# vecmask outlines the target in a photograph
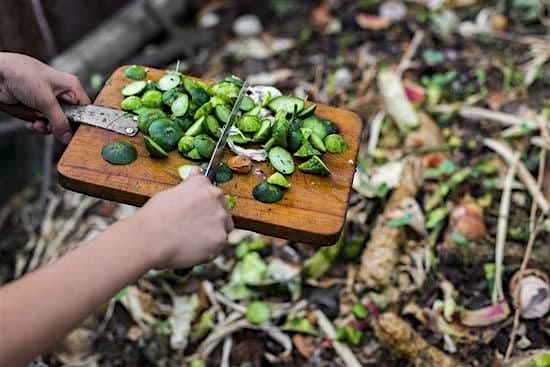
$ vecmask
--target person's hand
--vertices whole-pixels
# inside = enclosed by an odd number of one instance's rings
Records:
[[[223,191],[212,185],[207,178],[199,174],[198,170],[184,182],[175,187],[159,193],[151,198],[133,217],[129,218],[136,227],[136,235],[141,237],[140,242],[145,242],[151,252],[155,253],[155,268],[187,268],[200,263],[212,260],[223,248],[226,243],[228,234],[233,228],[233,221],[227,209]]]
[[[40,112],[46,117],[47,121],[43,120],[28,122],[28,127],[39,132],[46,134],[52,132],[63,143],[67,144],[72,137],[70,125],[59,104],[59,100],[69,104],[90,104],[90,100],[79,81],[75,76],[59,71],[33,58],[24,55],[12,53],[0,53],[0,103],[10,104],[21,103],[32,109]]]

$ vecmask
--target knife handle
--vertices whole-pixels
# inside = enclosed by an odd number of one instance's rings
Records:
[[[4,104],[0,103],[0,111],[8,114],[12,116],[23,120],[32,122],[42,118],[37,112],[26,106],[22,104]]]

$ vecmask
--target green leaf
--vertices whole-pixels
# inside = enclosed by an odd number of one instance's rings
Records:
[[[346,342],[355,346],[359,346],[361,342],[362,332],[356,329],[349,326],[336,326],[336,337],[338,341]]]
[[[261,301],[253,301],[247,306],[245,314],[247,319],[252,323],[257,325],[262,324],[266,322],[270,319],[271,315],[271,310],[268,305]]]
[[[290,331],[297,332],[314,335],[317,335],[318,333],[317,329],[304,317],[290,317],[290,315],[282,326],[280,330],[286,331]]]
[[[387,226],[392,227],[390,228],[395,228],[404,226],[412,221],[413,217],[413,213],[407,213],[405,214],[399,218],[393,219],[387,222]]]
[[[454,164],[451,160],[446,160],[442,162],[435,168],[426,170],[424,173],[424,177],[425,179],[429,179],[438,178],[442,176],[446,176],[452,174],[456,169],[455,165]]]
[[[368,309],[362,304],[360,303],[355,303],[352,307],[352,312],[355,317],[360,320],[362,320],[368,317],[369,313]]]
[[[428,229],[432,229],[436,227],[443,222],[448,215],[449,213],[449,208],[443,206],[435,209],[428,213],[426,225]]]
[[[432,66],[443,63],[445,61],[445,57],[443,53],[440,51],[435,50],[431,49],[426,49],[422,54],[422,58],[428,65]]]

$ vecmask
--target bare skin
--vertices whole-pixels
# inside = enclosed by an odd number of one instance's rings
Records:
[[[7,104],[21,103],[33,109],[43,113],[51,124],[44,120],[29,122],[27,127],[45,134],[52,132],[62,143],[67,144],[72,136],[69,123],[61,109],[58,100],[66,103],[83,105],[90,104],[90,100],[79,81],[75,76],[61,72],[33,58],[20,54],[0,52],[0,102]]]
[[[196,171],[184,183],[156,195],[132,216],[115,224],[98,236],[60,259],[0,289],[0,366],[24,366],[36,356],[46,351],[60,339],[74,328],[97,307],[110,299],[118,290],[131,283],[152,268],[185,268],[213,259],[224,247],[228,234],[233,228],[233,222],[226,208],[223,192]],[[30,63],[29,76],[18,74],[17,82],[33,86],[37,78],[43,81],[37,84],[41,94],[38,98],[31,90],[23,91],[26,99],[16,101],[27,103],[56,98],[54,83],[48,84],[39,73],[45,70],[41,65]],[[37,102],[36,106],[48,106],[43,112],[48,116],[56,116],[57,107]],[[63,131],[63,119],[53,120],[53,131]],[[78,96],[81,92],[69,89],[64,94]],[[74,103],[86,100],[81,96],[72,99]],[[6,88],[1,89],[0,100],[6,96]],[[0,85],[15,83],[4,78]],[[21,94],[13,93],[13,86],[10,92],[12,97]],[[38,131],[48,132],[39,126]]]

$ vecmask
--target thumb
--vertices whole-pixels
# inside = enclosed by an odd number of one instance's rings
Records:
[[[198,167],[193,167],[189,175],[189,177],[198,176],[202,174],[202,172],[200,168]]]

